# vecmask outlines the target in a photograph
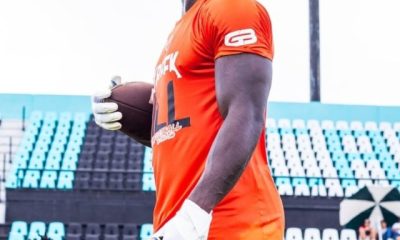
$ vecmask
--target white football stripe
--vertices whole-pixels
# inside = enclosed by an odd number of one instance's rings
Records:
[[[374,186],[369,186],[367,187],[375,201],[375,203],[379,203],[393,188],[394,187],[390,187]]]
[[[400,201],[390,201],[386,202],[381,202],[380,205],[386,209],[390,211],[399,217],[400,217]]]
[[[342,201],[340,204],[340,225],[344,225],[351,221],[353,218],[375,205],[375,202],[363,200],[358,200],[349,199]]]

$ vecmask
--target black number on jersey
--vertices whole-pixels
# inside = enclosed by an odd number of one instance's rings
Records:
[[[172,79],[168,84],[167,86],[168,106],[168,121],[169,122],[165,123],[158,124],[158,102],[156,107],[154,125],[155,123],[154,133],[158,131],[160,129],[168,125],[172,124],[181,126],[182,128],[191,126],[190,125],[190,117],[180,118],[182,119],[176,119],[175,110],[175,102],[174,87]]]

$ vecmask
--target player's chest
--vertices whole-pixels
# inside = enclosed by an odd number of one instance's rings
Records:
[[[155,70],[155,82],[156,86],[160,81],[169,81],[174,80],[189,81],[195,79],[199,79],[208,75],[214,68],[214,60],[208,50],[206,42],[202,38],[198,30],[195,26],[195,22],[190,21],[186,21],[177,24],[169,36],[163,48]]]

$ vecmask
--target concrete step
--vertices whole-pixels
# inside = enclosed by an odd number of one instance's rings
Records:
[[[0,145],[9,145],[10,142],[10,136],[4,136],[0,137]],[[22,141],[22,137],[17,137],[13,136],[15,137],[11,137],[12,139],[12,143],[13,145],[17,145]]]
[[[8,145],[0,145],[0,154],[2,153],[6,153],[10,152],[10,146]],[[19,145],[12,145],[11,148],[11,152],[16,153],[18,151]]]
[[[24,132],[20,130],[12,129],[2,129],[4,128],[0,129],[0,137],[8,136],[15,137],[22,137],[24,134]]]
[[[14,129],[21,130],[22,128],[22,120],[14,119],[3,119],[1,123],[0,128],[5,129]]]

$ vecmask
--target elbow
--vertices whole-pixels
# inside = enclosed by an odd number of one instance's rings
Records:
[[[252,133],[253,137],[256,133],[258,136],[265,127],[265,109],[260,107],[260,108],[250,106],[238,106],[237,108],[233,108],[229,110],[225,118],[225,121],[235,121],[240,128],[245,132]]]

